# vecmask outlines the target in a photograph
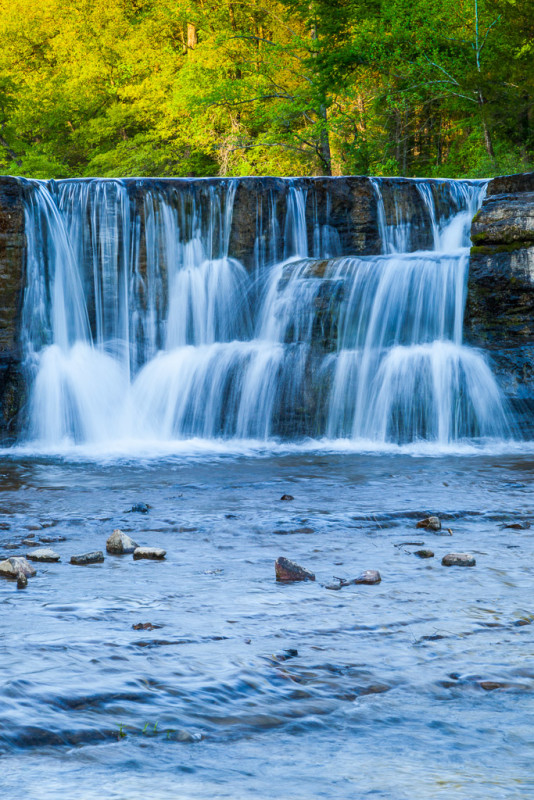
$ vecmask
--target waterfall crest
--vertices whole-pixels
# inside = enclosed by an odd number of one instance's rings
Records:
[[[253,227],[253,253],[247,267],[237,256],[233,242],[243,233],[235,214],[238,179],[215,181],[168,182],[103,180],[26,181],[27,277],[23,311],[24,345],[31,386],[27,439],[47,446],[132,440],[169,442],[191,438],[213,439],[296,440],[310,437],[398,444],[423,441],[446,445],[460,440],[510,436],[509,424],[499,389],[482,354],[461,344],[468,263],[469,225],[485,190],[481,182],[370,179],[382,254],[348,254],[327,208],[320,210],[313,190],[296,179],[285,180],[283,203],[274,191],[259,199],[246,224]]]

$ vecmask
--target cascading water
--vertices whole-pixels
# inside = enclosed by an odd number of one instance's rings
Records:
[[[68,443],[108,443],[119,440],[171,441],[185,438],[294,439],[308,437],[391,443],[430,441],[442,445],[466,438],[504,437],[510,433],[497,384],[481,354],[461,344],[468,259],[469,223],[480,202],[484,186],[475,182],[415,182],[415,206],[433,249],[414,251],[414,227],[396,191],[376,178],[372,181],[383,255],[342,257],[338,231],[314,211],[311,229],[306,209],[317,201],[298,181],[288,181],[282,221],[273,196],[258,202],[253,267],[249,270],[229,254],[237,181],[165,184],[104,180],[27,183],[26,222],[28,253],[23,319],[26,360],[31,383],[28,438],[52,448]]]

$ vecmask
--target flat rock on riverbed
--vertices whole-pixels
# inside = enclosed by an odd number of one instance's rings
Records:
[[[27,554],[27,559],[38,562],[58,562],[61,556],[50,548],[39,548]]]
[[[100,563],[104,561],[104,556],[102,551],[93,551],[91,552],[72,556],[69,563],[76,565],[88,565],[96,563]]]
[[[164,559],[166,555],[166,551],[162,548],[150,547],[137,547],[133,552],[133,557],[135,560],[144,559],[156,560],[160,560]]]
[[[442,565],[447,566],[476,566],[476,559],[471,554],[465,553],[451,553],[446,555],[442,559]]]

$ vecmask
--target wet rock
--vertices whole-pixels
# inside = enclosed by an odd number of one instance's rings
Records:
[[[35,568],[23,557],[11,557],[1,562],[0,563],[0,575],[8,578],[20,580],[21,579],[35,576],[36,572]]]
[[[47,562],[51,563],[60,561],[60,555],[50,548],[38,548],[32,552],[27,554],[27,558],[33,561],[40,562]]]
[[[326,584],[325,587],[328,590],[337,591],[341,589],[343,585],[341,582],[337,582],[339,583]]]
[[[284,557],[279,557],[275,562],[275,566],[276,580],[280,582],[294,582],[310,580],[315,582],[315,576],[312,572],[290,560]]]
[[[526,530],[530,529],[531,526],[529,521],[526,521],[522,523],[512,523],[502,526],[506,529],[521,530]]]
[[[416,528],[429,529],[427,530],[437,531],[441,530],[441,522],[439,518],[435,516],[430,516],[418,522],[417,523]]]
[[[136,513],[148,513],[150,507],[148,504],[144,503],[136,503],[138,504],[134,504],[131,508],[130,511]]]
[[[132,538],[119,529],[115,529],[107,540],[106,543],[106,549],[109,554],[128,554],[133,553],[135,549],[140,546]]]
[[[353,582],[355,584],[372,585],[377,584],[381,582],[381,576],[378,570],[366,570],[358,576]]]
[[[166,555],[166,551],[162,548],[150,547],[137,547],[133,552],[133,557],[135,560],[144,559],[156,560],[160,560],[164,559]]]
[[[102,551],[93,551],[83,554],[75,555],[70,558],[70,563],[76,565],[88,565],[96,563],[100,563],[104,561],[104,556]]]
[[[27,576],[21,573],[19,573],[17,577],[17,588],[20,589],[26,588],[28,581]]]
[[[34,539],[26,538],[22,540],[22,545],[24,545],[28,547],[38,547],[40,546],[40,542]]]
[[[152,630],[162,628],[163,626],[158,624],[154,624],[149,622],[145,623],[141,623],[135,624],[132,625],[133,630]]]
[[[40,542],[44,544],[49,544],[53,543],[66,541],[67,537],[60,535],[53,536],[40,536]]]
[[[488,691],[492,691],[503,688],[507,688],[508,684],[503,682],[493,681],[479,681],[479,685],[483,690]]]
[[[422,559],[431,558],[435,555],[433,551],[429,549],[421,549],[416,551],[415,550],[414,555],[415,555]]]
[[[285,494],[281,496],[280,500],[283,501],[293,501],[294,499],[295,498],[291,495],[289,494]]]
[[[451,553],[444,556],[441,561],[442,565],[447,566],[476,566],[476,559],[471,554],[465,553]]]

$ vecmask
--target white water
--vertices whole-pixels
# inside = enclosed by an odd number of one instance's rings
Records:
[[[283,226],[276,217],[276,197],[256,222],[255,271],[251,275],[229,252],[236,182],[222,181],[206,189],[158,188],[149,184],[134,196],[125,182],[97,180],[34,184],[26,210],[28,241],[28,274],[24,305],[24,337],[32,386],[27,440],[36,448],[57,452],[74,444],[106,450],[158,447],[172,450],[180,442],[238,440],[242,442],[297,441],[307,437],[377,447],[430,445],[443,448],[506,438],[510,433],[500,392],[483,355],[461,344],[468,260],[468,225],[481,199],[482,185],[468,182],[442,182],[440,191],[448,196],[447,213],[439,212],[430,182],[416,182],[417,209],[431,233],[432,251],[408,252],[414,233],[395,192],[389,196],[379,180],[373,180],[384,256],[338,257],[341,239],[330,224],[307,226],[306,206],[317,199],[297,181],[289,182]]]

